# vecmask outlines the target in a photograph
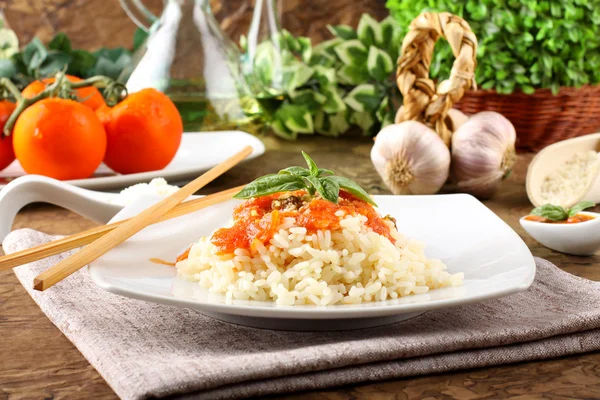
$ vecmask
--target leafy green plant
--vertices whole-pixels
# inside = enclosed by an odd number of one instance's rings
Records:
[[[277,174],[272,174],[266,175],[255,180],[247,185],[238,193],[233,198],[246,199],[264,196],[285,191],[306,190],[311,197],[318,193],[324,199],[337,204],[339,196],[340,189],[344,189],[359,199],[376,206],[375,203],[365,190],[351,180],[340,176],[335,176],[333,171],[319,168],[309,155],[304,152],[301,152],[307,164],[308,168],[296,166],[289,167],[282,170]]]
[[[394,112],[400,95],[391,76],[394,72],[400,46],[401,28],[391,16],[379,22],[364,13],[356,29],[343,25],[328,27],[334,37],[315,46],[305,37],[295,37],[285,30],[281,33],[279,51],[268,41],[258,44],[251,68],[252,73],[246,75],[248,83],[267,111],[270,126],[277,135],[286,139],[295,139],[298,134],[312,134],[316,132],[323,135],[336,137],[348,131],[351,126],[357,126],[368,136],[374,135],[381,127],[393,122]],[[275,93],[268,89],[273,80],[274,70],[278,65],[282,65],[283,90]],[[246,40],[242,38],[242,49],[247,50]]]
[[[58,33],[46,46],[36,37],[19,52],[14,53],[8,58],[0,58],[0,77],[10,78],[20,89],[34,80],[53,76],[59,71],[66,70],[67,74],[73,75],[83,78],[87,78],[98,75],[104,75],[116,80],[122,71],[131,61],[131,52],[124,48],[116,48],[110,49],[102,48],[94,52],[72,48],[69,38],[63,33]]]
[[[508,94],[518,89],[530,95],[537,88],[549,88],[556,94],[561,86],[578,87],[583,85],[600,83],[600,3],[596,0],[591,1],[573,0],[387,0],[387,7],[402,27],[402,37],[406,32],[410,22],[423,11],[448,12],[461,16],[469,23],[479,42],[476,79],[481,89],[494,89],[500,93]],[[431,77],[443,79],[448,77],[454,58],[447,43],[439,43],[436,47],[431,67]]]

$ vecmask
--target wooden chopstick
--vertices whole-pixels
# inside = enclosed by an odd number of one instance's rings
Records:
[[[41,245],[0,257],[0,271],[12,268],[48,257],[89,244],[98,239],[122,224],[125,220],[110,224],[105,225]],[[165,215],[156,222],[161,222],[194,212],[206,207],[231,199],[233,195],[240,191],[245,185],[237,187],[206,196],[202,198],[189,201],[180,204]]]
[[[201,188],[237,164],[252,153],[252,147],[247,145],[244,149],[186,185],[173,194],[134,217],[124,222],[114,229],[79,251],[38,275],[34,280],[34,290],[45,290],[69,276],[73,273],[101,256],[117,246],[147,226],[154,223]]]

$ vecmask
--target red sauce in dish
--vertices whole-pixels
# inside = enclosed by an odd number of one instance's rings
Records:
[[[585,214],[577,214],[571,218],[570,216],[567,220],[559,221],[553,221],[544,217],[532,215],[525,217],[525,220],[537,222],[557,224],[571,224],[583,222],[591,220],[596,217]]]
[[[334,230],[340,228],[340,218],[334,214],[341,209],[347,215],[364,215],[367,219],[366,225],[375,232],[387,237],[390,241],[395,242],[390,234],[390,228],[370,204],[356,198],[349,193],[341,190],[338,205],[318,197],[296,209],[290,210],[284,209],[274,209],[272,205],[273,201],[290,195],[300,197],[307,193],[302,191],[279,193],[249,200],[235,208],[233,215],[234,223],[232,227],[219,229],[213,234],[211,241],[218,249],[221,254],[234,252],[237,248],[241,248],[250,250],[254,241],[258,240],[264,244],[268,242],[276,232],[277,228],[285,217],[295,217],[297,226],[306,228],[309,233],[313,233],[318,230]],[[185,259],[183,255],[179,257]]]

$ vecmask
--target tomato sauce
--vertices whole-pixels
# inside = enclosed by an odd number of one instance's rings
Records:
[[[537,222],[557,224],[572,224],[576,223],[585,222],[593,219],[596,217],[585,214],[577,214],[571,218],[570,216],[567,220],[559,221],[553,221],[544,217],[532,215],[525,217],[525,220]]]
[[[321,230],[335,230],[340,228],[340,218],[334,214],[341,209],[347,215],[362,215],[368,218],[366,224],[375,232],[388,238],[393,243],[394,241],[390,234],[390,228],[371,205],[353,196],[349,193],[341,190],[338,204],[316,197],[297,209],[290,210],[282,209],[273,209],[272,205],[273,201],[289,195],[300,197],[306,195],[306,191],[300,191],[280,193],[251,199],[235,208],[233,215],[234,223],[232,227],[219,229],[212,236],[211,241],[218,249],[221,254],[234,252],[238,248],[251,250],[254,240],[260,240],[263,244],[268,242],[276,232],[277,228],[286,216],[296,218],[296,225],[307,229],[309,234]]]

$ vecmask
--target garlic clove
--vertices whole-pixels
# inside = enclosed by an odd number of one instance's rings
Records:
[[[514,127],[510,121],[500,114],[495,112],[481,112],[468,119],[452,136],[452,158],[451,173],[452,179],[456,184],[459,191],[469,193],[481,199],[489,198],[494,194],[502,180],[508,176],[516,161],[516,153],[515,149],[516,133]]]
[[[447,118],[451,119],[450,120],[450,124],[448,124],[448,125],[452,132],[454,132],[460,128],[464,123],[466,123],[469,118],[469,116],[468,116],[461,111],[453,108],[449,110]]]
[[[449,150],[440,137],[431,129],[422,123],[414,121],[406,121],[399,124],[390,125],[381,130],[371,151],[371,159],[376,169],[389,189],[395,194],[432,194],[438,192],[447,180],[449,175],[450,159],[451,159]]]

